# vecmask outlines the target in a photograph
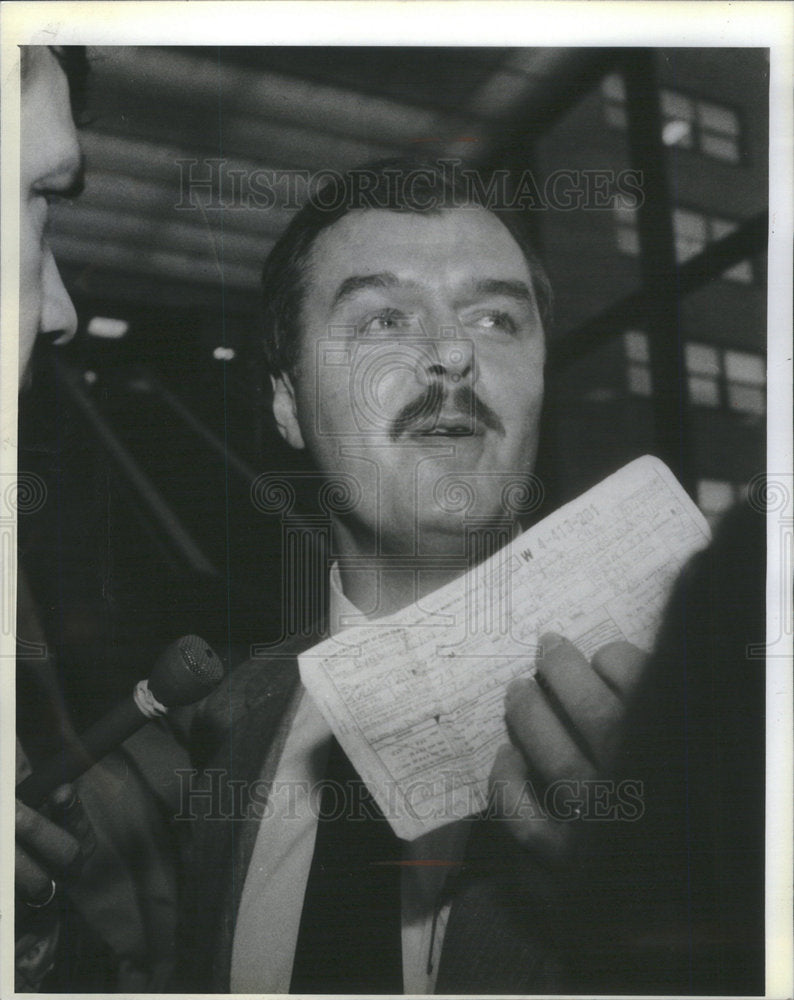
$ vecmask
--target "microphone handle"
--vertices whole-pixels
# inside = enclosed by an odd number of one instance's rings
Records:
[[[35,768],[16,788],[16,798],[35,809],[60,785],[72,781],[143,726],[148,720],[138,707],[131,694],[79,736],[80,742],[66,747]]]

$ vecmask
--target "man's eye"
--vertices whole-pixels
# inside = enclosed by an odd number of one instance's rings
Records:
[[[397,310],[391,309],[383,309],[373,316],[368,317],[359,327],[359,332],[364,335],[369,334],[387,333],[402,329],[408,326],[411,319]]]
[[[518,327],[516,323],[510,314],[500,311],[490,311],[481,315],[475,319],[475,325],[488,330],[493,330],[498,332],[515,333]]]

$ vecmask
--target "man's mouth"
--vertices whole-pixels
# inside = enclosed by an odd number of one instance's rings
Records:
[[[446,400],[438,387],[432,386],[424,395],[406,405],[394,420],[390,432],[391,440],[398,440],[402,435],[413,439],[424,438],[454,438],[482,436],[488,429],[504,436],[504,427],[498,415],[479,398],[468,386],[459,388]]]
[[[473,421],[462,418],[459,414],[454,417],[445,418],[441,417],[430,426],[418,427],[408,435],[414,437],[465,437],[474,436],[477,432]]]

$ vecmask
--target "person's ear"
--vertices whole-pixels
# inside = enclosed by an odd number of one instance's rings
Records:
[[[270,376],[273,390],[273,412],[276,424],[283,439],[294,448],[300,450],[305,448],[305,443],[302,435],[297,417],[297,408],[294,388],[288,373],[282,373],[278,376]]]

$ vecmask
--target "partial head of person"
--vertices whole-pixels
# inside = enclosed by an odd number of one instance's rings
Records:
[[[84,47],[23,46],[21,50],[20,189],[20,329],[19,372],[20,384],[24,378],[36,338],[40,334],[47,335],[55,342],[64,342],[74,335],[77,323],[74,307],[63,283],[48,242],[47,226],[50,206],[55,200],[75,196],[82,186],[82,161],[74,114],[82,101],[87,71],[87,59]]]
[[[470,175],[440,164],[388,161],[332,177],[311,196],[272,250],[264,269],[265,351],[272,378],[274,415],[281,435],[293,448],[307,449],[315,467],[327,478],[341,477],[350,499],[335,521],[342,541],[361,550],[377,539],[379,553],[444,553],[459,548],[463,520],[503,518],[506,492],[532,471],[537,449],[545,354],[544,328],[550,307],[549,284],[519,221],[485,203]]]

